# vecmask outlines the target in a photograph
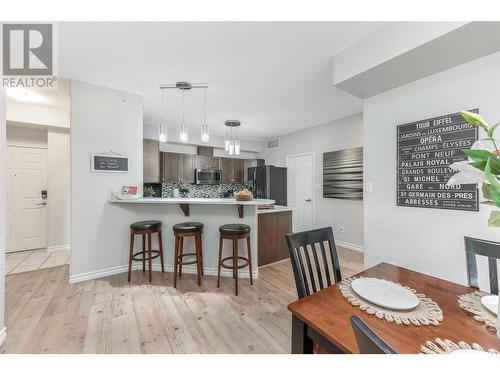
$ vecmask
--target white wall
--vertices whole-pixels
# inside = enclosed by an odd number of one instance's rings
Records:
[[[365,182],[374,182],[374,193],[365,193],[365,212],[364,216],[365,230],[365,266],[369,267],[384,261],[392,261],[398,265],[456,282],[466,283],[466,275],[463,236],[469,236],[500,241],[500,229],[486,226],[490,210],[489,206],[481,205],[480,212],[472,212],[419,208],[396,207],[396,125],[450,113],[463,109],[479,108],[481,114],[492,122],[500,121],[500,53],[496,53],[370,98],[364,101],[364,152]]]
[[[19,123],[13,123],[17,125],[12,126],[13,122],[7,121],[7,132],[6,130],[7,143],[8,145],[17,146],[25,146],[40,147],[47,148],[47,132],[46,128],[31,125],[23,123],[21,127]]]
[[[52,126],[70,128],[69,81],[65,79],[60,79],[58,85],[58,90],[52,91],[42,91],[37,93],[45,100],[40,103],[36,104],[17,101],[9,98],[7,100],[6,116],[9,121],[42,125],[52,127]]]
[[[122,246],[128,239],[123,240],[120,235],[128,231],[129,218],[123,216],[121,208],[108,203],[111,188],[120,188],[124,185],[138,185],[142,192],[143,164],[142,157],[143,127],[143,114],[142,97],[135,95],[77,81],[71,81],[71,256],[70,275],[82,274],[126,264],[127,248]],[[92,152],[101,153],[111,151],[129,156],[129,173],[108,173],[90,172],[90,156]]]
[[[5,229],[5,199],[2,198],[5,196],[4,189],[3,178],[0,187],[0,206],[0,283],[0,346],[6,338],[5,322],[4,318],[5,308]],[[5,100],[5,90],[0,87],[0,156],[0,171],[5,171],[5,147],[6,139]],[[1,62],[0,67],[1,69]]]
[[[314,161],[315,165],[314,171],[316,187],[314,191],[315,227],[329,226],[333,227],[337,241],[361,250],[364,246],[363,233],[363,202],[339,199],[323,198],[323,153],[333,151],[363,146],[363,116],[358,114],[287,135],[281,136],[280,149],[266,150],[265,142],[262,146],[262,153],[258,156],[265,159],[267,165],[286,166],[286,156],[300,154],[313,151],[315,155]],[[341,225],[345,228],[345,232],[340,232]]]
[[[48,247],[53,248],[69,246],[70,220],[70,144],[69,129],[65,128],[57,128],[53,127],[47,129],[48,159]]]

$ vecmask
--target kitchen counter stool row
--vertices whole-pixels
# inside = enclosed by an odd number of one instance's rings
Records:
[[[243,224],[226,224],[219,227],[219,249],[218,264],[217,287],[220,287],[220,276],[221,268],[231,269],[233,273],[235,295],[238,295],[238,270],[249,266],[250,284],[253,286],[251,253],[250,226]],[[129,257],[128,280],[130,282],[133,262],[142,262],[142,270],[146,272],[146,263],[148,263],[149,281],[152,281],[152,260],[160,256],[161,272],[164,272],[164,263],[162,237],[162,222],[155,220],[133,222],[130,226],[130,244]],[[196,264],[197,282],[201,286],[203,273],[203,258],[202,239],[204,224],[199,222],[184,222],[176,224],[172,227],[175,239],[173,288],[177,288],[177,279],[182,276],[182,266]],[[223,240],[232,240],[232,255],[223,258]],[[239,256],[238,241],[245,238],[247,242],[247,257]],[[184,239],[188,237],[194,237],[194,250],[190,252],[184,252]],[[134,240],[136,235],[142,236],[142,250],[134,253]],[[152,250],[151,242],[153,233],[158,236],[159,250]],[[184,259],[188,257],[192,260]],[[240,259],[243,263],[239,264]]]

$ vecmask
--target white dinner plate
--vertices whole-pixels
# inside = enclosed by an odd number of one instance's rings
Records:
[[[487,310],[496,315],[498,314],[498,311],[499,297],[495,295],[487,295],[489,296],[484,296],[481,298],[481,302]]]
[[[371,278],[357,278],[350,284],[354,292],[364,299],[379,306],[396,310],[409,310],[415,308],[420,302],[418,298],[414,293],[398,284],[383,279]]]

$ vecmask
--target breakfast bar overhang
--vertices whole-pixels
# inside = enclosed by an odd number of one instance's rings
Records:
[[[162,222],[162,228],[165,258],[164,263],[166,272],[173,272],[173,260],[174,238],[172,228],[175,224],[189,220],[203,223],[204,227],[202,240],[203,246],[203,267],[205,276],[217,276],[217,264],[219,240],[219,227],[224,224],[241,223],[251,226],[252,257],[254,261],[252,265],[252,273],[253,277],[258,277],[258,220],[258,206],[274,204],[274,200],[264,199],[256,199],[248,201],[238,201],[233,198],[142,198],[139,199],[112,199],[108,202],[118,216],[129,224],[140,220],[158,220]],[[127,251],[127,241],[129,237],[129,226],[123,225],[119,236],[124,258]],[[223,252],[228,254],[232,251],[229,242],[225,241]],[[223,269],[220,276],[232,277],[232,271]],[[196,273],[195,267],[185,266],[185,273]],[[195,244],[187,238],[185,245],[186,249],[192,248]],[[248,269],[241,269],[241,277],[249,277]],[[239,247],[242,256],[247,250],[243,243]],[[159,270],[160,263],[155,263],[152,268]],[[153,248],[157,248],[157,244],[153,237]]]

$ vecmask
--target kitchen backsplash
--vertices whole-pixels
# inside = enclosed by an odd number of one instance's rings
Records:
[[[232,191],[233,193],[243,189],[247,188],[247,185],[243,183],[226,183],[215,185],[201,185],[181,183],[162,183],[162,197],[173,197],[173,188],[179,188],[181,198],[223,198]]]

